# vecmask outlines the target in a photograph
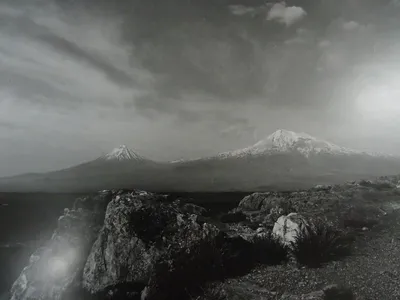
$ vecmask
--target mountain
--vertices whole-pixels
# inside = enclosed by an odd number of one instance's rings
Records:
[[[388,174],[398,174],[400,170],[400,158],[377,153],[364,152],[339,146],[327,141],[313,137],[305,133],[298,133],[282,129],[275,132],[251,146],[241,149],[220,153],[211,157],[177,161],[173,163],[177,172],[179,172],[186,185],[196,190],[206,187],[206,189],[251,190],[280,189],[305,188],[317,184],[325,184],[338,183],[350,180]],[[190,181],[184,180],[190,177]]]
[[[297,133],[287,130],[278,130],[250,147],[221,153],[214,156],[195,159],[170,162],[156,162],[142,156],[123,145],[96,159],[62,170],[40,174],[25,174],[13,177],[0,179],[0,191],[89,192],[106,189],[130,189],[134,188],[158,192],[185,191],[260,191],[266,190],[307,188],[319,184],[332,184],[384,175],[400,174],[400,158],[387,155],[359,151],[339,146],[327,141],[313,137],[305,133]]]
[[[277,130],[277,131],[250,147],[226,153],[220,154],[223,156],[230,156],[239,157],[251,155],[255,156],[260,155],[268,155],[276,153],[291,152],[297,152],[307,157],[314,154],[323,154],[321,153],[336,155],[347,155],[359,153],[355,150],[344,148],[323,140],[320,140],[305,133],[297,133],[286,130]]]
[[[153,161],[138,154],[124,145],[122,145],[111,150],[110,152],[91,161],[64,169],[40,174],[24,174],[12,177],[0,179],[0,191],[15,191],[78,192],[96,191],[97,190],[117,188],[153,188],[156,184],[157,179],[165,168],[166,164]]]
[[[298,154],[308,158],[311,156],[324,154],[335,155],[363,155],[389,157],[388,155],[363,152],[339,146],[324,140],[318,139],[305,133],[297,133],[287,130],[279,129],[264,139],[249,147],[232,151],[220,153],[217,155],[211,157],[176,161],[173,163],[184,163],[192,161],[207,160],[213,160],[235,158],[244,158],[265,156],[285,153]]]
[[[124,145],[120,145],[118,148],[114,148],[111,152],[99,158],[104,160],[113,161],[142,161],[146,160],[145,158],[139,155]]]

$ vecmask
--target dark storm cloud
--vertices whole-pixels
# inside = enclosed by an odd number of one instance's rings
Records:
[[[332,75],[338,78],[349,70],[348,61],[361,60],[367,51],[369,37],[358,38],[362,29],[374,22],[385,22],[386,15],[381,15],[390,3],[386,0],[377,4],[373,1],[288,1],[284,4],[271,1],[266,4],[260,1],[246,2],[234,1],[181,1],[165,2],[153,0],[149,2],[131,1],[118,1],[113,5],[102,2],[84,1],[80,4],[65,2],[61,6],[66,11],[75,5],[75,9],[86,7],[88,13],[91,9],[100,15],[110,12],[120,16],[124,22],[120,29],[126,44],[132,46],[130,62],[134,61],[152,74],[154,81],[152,89],[141,98],[131,99],[138,109],[148,110],[152,107],[166,113],[179,112],[178,106],[183,102],[199,101],[236,102],[252,101],[265,102],[275,105],[324,105],[324,101],[314,94],[326,80],[332,81]],[[49,31],[37,34],[36,39],[55,48],[58,52],[96,68],[117,84],[130,87],[136,85],[134,73],[130,74],[72,40]],[[337,44],[329,49],[317,46],[324,42]],[[300,29],[308,31],[308,37],[301,33]],[[340,39],[348,39],[340,48]]]
[[[124,37],[135,45],[134,58],[140,61],[142,65],[154,75],[156,79],[153,95],[146,98],[146,102],[137,99],[136,104],[139,109],[159,108],[161,112],[179,111],[177,107],[183,102],[200,101],[208,101],[225,103],[258,101],[276,106],[320,106],[324,109],[326,102],[317,91],[328,82],[334,83],[333,76],[341,85],[341,77],[351,69],[350,61],[363,63],[368,57],[370,45],[375,43],[369,34],[376,34],[372,32],[363,35],[362,31],[368,31],[371,24],[385,22],[383,13],[388,4],[383,2],[379,5],[372,1],[288,1],[284,4],[271,2],[266,4],[256,2],[251,5],[247,2],[237,3],[201,1],[183,2],[178,1],[173,3],[142,4],[139,8],[141,16],[128,21],[128,28],[134,28]],[[327,49],[323,47],[324,43],[335,43],[334,47]],[[139,22],[142,26],[133,26]]]
[[[358,1],[288,1],[284,4],[272,1],[266,4],[260,1],[247,2],[219,1],[177,1],[169,2],[153,1],[147,2],[133,1],[129,2],[119,1],[114,5],[86,1],[87,6],[95,9],[100,15],[102,10],[120,14],[124,24],[121,28],[126,43],[134,46],[131,58],[150,72],[155,79],[153,89],[134,102],[137,108],[147,111],[152,109],[167,113],[180,112],[178,108],[181,103],[194,101],[231,102],[258,101],[278,105],[323,105],[319,97],[313,95],[314,89],[318,90],[319,82],[324,81],[321,77],[321,69],[329,73],[322,76],[331,77],[333,70],[328,69],[338,60],[340,64],[345,65],[344,61],[362,57],[360,53],[352,54],[347,50],[337,50],[339,54],[326,53],[318,45],[332,29],[332,24],[342,17],[344,29],[358,24],[353,17],[370,15],[383,7],[375,5],[370,1],[362,3]],[[119,82],[131,83],[132,79],[129,75],[80,48],[76,44],[56,36],[51,36],[52,45],[56,45],[60,51],[67,51],[95,67],[99,68]],[[308,37],[301,36],[298,32],[300,25],[311,32]],[[336,28],[334,34],[341,35],[340,29]],[[342,72],[348,71],[343,67]]]
[[[99,70],[103,72],[113,81],[118,84],[124,86],[131,86],[134,84],[134,80],[127,74],[123,71],[117,68],[110,64],[106,61],[92,53],[90,53],[81,48],[76,44],[62,37],[50,34],[47,34],[36,37],[40,40],[48,44],[56,49],[56,51],[66,54],[68,56],[72,57],[90,65],[90,66]]]

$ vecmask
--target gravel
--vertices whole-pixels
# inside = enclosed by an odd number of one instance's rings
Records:
[[[312,269],[301,267],[291,264],[275,266],[260,266],[254,269],[248,274],[240,278],[229,280],[228,284],[247,284],[268,289],[272,292],[276,292],[277,296],[269,298],[276,299],[285,292],[298,295],[321,289],[330,284],[344,285],[352,289],[357,299],[373,300],[390,300],[400,299],[400,212],[396,211],[383,217],[378,227],[366,230],[360,230],[353,245],[353,250],[351,255],[339,261],[332,262],[318,269]]]

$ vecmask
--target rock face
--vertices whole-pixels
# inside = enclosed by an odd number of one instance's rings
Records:
[[[128,193],[116,197],[111,201],[108,207],[103,227],[94,245],[85,265],[83,277],[83,286],[93,294],[100,293],[121,283],[128,283],[142,288],[147,285],[157,261],[167,248],[177,243],[183,248],[187,247],[193,242],[218,233],[217,229],[207,224],[203,226],[196,222],[196,215],[184,215],[178,206],[165,203],[165,197],[152,194],[139,195],[132,193]]]
[[[165,210],[154,216],[151,206],[151,201],[156,201],[159,206],[159,199],[155,199],[146,195],[137,195],[133,194],[117,195],[109,204],[106,214],[103,227],[94,245],[85,265],[83,279],[83,286],[92,293],[97,293],[122,282],[132,282],[141,283],[145,285],[150,275],[152,258],[157,254],[156,249],[149,244],[152,238],[156,238],[171,217],[167,215],[172,212]],[[149,201],[147,206],[142,199]]]
[[[111,199],[112,195],[110,191],[91,198],[83,198],[76,201],[72,210],[66,209],[63,216],[58,219],[58,227],[50,240],[41,248],[36,251],[30,258],[29,265],[25,267],[18,278],[13,285],[11,291],[11,300],[58,300],[73,299],[80,288],[82,271],[86,258],[99,231],[104,217],[104,208]]]
[[[307,220],[299,214],[295,213],[291,213],[286,216],[282,216],[277,220],[275,224],[272,232],[274,236],[275,236],[281,240],[284,245],[290,246],[294,241],[295,243],[296,238],[301,231],[305,229],[308,224]]]
[[[187,287],[191,284],[191,276],[195,275],[199,281],[212,278],[213,274],[217,274],[223,272],[214,268],[221,268],[224,258],[222,249],[231,249],[235,246],[233,240],[223,233],[214,225],[204,222],[199,215],[191,214],[186,212],[204,212],[194,206],[188,209],[187,203],[182,207],[175,203],[166,203],[165,197],[152,194],[139,195],[132,193],[127,193],[116,197],[109,203],[106,214],[103,227],[85,264],[83,275],[83,287],[93,295],[102,295],[122,285],[129,285],[133,291],[138,293],[142,291],[142,299],[172,299],[171,293],[177,292],[173,286],[178,284]],[[242,244],[248,244],[243,239]]]
[[[78,199],[71,210],[65,209],[64,215],[59,218],[58,227],[49,241],[31,256],[29,265],[22,271],[12,288],[10,298],[14,300],[62,300],[99,299],[135,299],[140,298],[150,300],[177,299],[187,295],[187,291],[198,287],[202,282],[220,279],[242,268],[238,261],[245,261],[251,250],[251,243],[238,236],[230,236],[211,223],[207,223],[207,211],[201,207],[181,201],[170,202],[167,196],[138,191],[102,191],[98,195]]]
[[[148,300],[181,299],[188,296],[188,291],[196,291],[203,282],[222,279],[252,265],[251,254],[251,243],[237,235],[231,236],[221,231],[218,227],[207,221],[207,211],[199,206],[179,201],[172,202],[165,196],[139,191],[102,191],[98,195],[78,199],[71,210],[65,208],[64,215],[59,218],[58,227],[49,241],[31,256],[29,265],[22,271],[12,288],[10,296],[11,300],[61,300],[102,299],[136,299],[140,298]]]

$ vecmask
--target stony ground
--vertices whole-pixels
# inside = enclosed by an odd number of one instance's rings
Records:
[[[381,224],[367,231],[359,231],[354,245],[352,255],[336,262],[332,262],[319,269],[300,268],[292,264],[276,266],[260,266],[247,275],[239,279],[230,279],[229,284],[244,284],[255,285],[266,288],[272,292],[270,299],[278,299],[283,292],[298,294],[308,293],[320,289],[329,284],[340,284],[350,287],[356,296],[356,300],[391,300],[400,299],[400,211],[396,210],[381,219]]]
[[[283,293],[300,295],[316,291],[324,293],[321,289],[333,284],[350,287],[357,299],[400,299],[400,178],[385,178],[376,182],[362,182],[330,187],[316,187],[306,191],[257,193],[244,198],[236,209],[215,218],[202,208],[184,201],[169,202],[167,197],[140,191],[106,191],[94,196],[78,199],[71,210],[67,209],[59,220],[55,238],[50,241],[48,249],[59,249],[59,255],[54,250],[41,252],[41,256],[21,275],[13,289],[13,299],[29,299],[18,294],[34,289],[47,300],[66,298],[75,300],[78,293],[84,300],[86,294],[70,285],[83,273],[85,287],[98,295],[113,294],[112,299],[126,299],[127,295],[141,295],[142,299],[188,299],[181,296],[197,299],[192,291],[203,294],[201,290],[193,287],[203,286],[204,282],[216,280],[204,292],[224,290],[227,300],[280,300]],[[319,269],[301,268],[292,263],[276,266],[258,266],[240,278],[225,280],[225,287],[217,281],[238,272],[241,266],[247,272],[259,258],[259,249],[267,255],[264,247],[257,243],[251,244],[238,237],[250,238],[270,231],[278,217],[293,212],[301,214],[311,222],[317,221],[355,235],[352,254],[342,260],[329,263]],[[61,280],[50,271],[46,272],[48,263],[69,253],[88,253],[90,248],[90,255],[74,261],[73,272],[64,272]],[[42,285],[38,284],[37,274],[43,275]],[[109,270],[125,270],[126,276]],[[44,272],[33,273],[43,267]],[[148,247],[151,241],[157,247]],[[228,236],[222,235],[220,231],[226,231]],[[131,260],[132,253],[138,256]],[[221,299],[214,296],[206,299]],[[104,211],[107,217],[103,223]],[[148,275],[148,270],[156,270]],[[255,259],[247,258],[253,254]],[[141,284],[131,286],[132,282]],[[143,282],[148,282],[145,289]],[[71,299],[68,293],[74,294]]]

